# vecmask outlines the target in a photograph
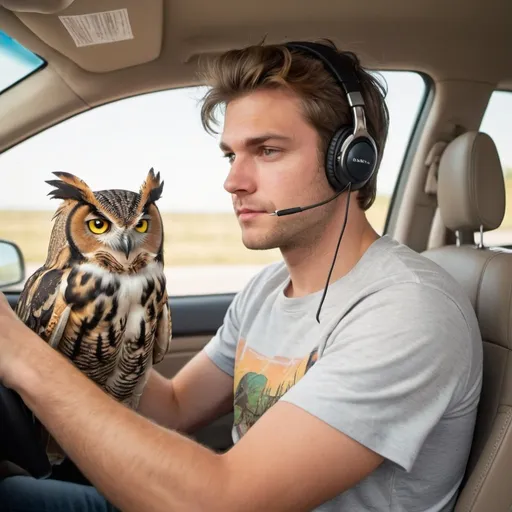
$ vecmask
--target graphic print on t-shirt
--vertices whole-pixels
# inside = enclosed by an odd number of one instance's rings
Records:
[[[297,382],[301,379],[317,360],[317,348],[302,358],[292,358],[278,357],[268,358],[249,347],[243,338],[238,342],[235,363],[234,388],[234,425],[239,437],[245,434],[264,412],[273,405]]]

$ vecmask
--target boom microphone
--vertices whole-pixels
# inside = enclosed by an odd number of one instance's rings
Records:
[[[301,212],[310,209],[326,204],[332,201],[340,195],[345,189],[343,189],[330,198],[321,202],[315,203],[307,206],[301,207],[300,206],[296,207],[288,208],[289,209],[276,210],[268,215],[275,216],[281,216],[288,215]]]
[[[347,224],[352,184],[350,181],[345,188],[338,192],[332,197],[326,200],[303,207],[295,207],[281,210],[277,210],[269,215],[280,216],[293,214],[317,207],[328,203],[332,201],[348,188],[347,202],[346,203],[344,220],[334,255],[322,296],[317,312],[316,317],[317,322],[320,323],[320,319],[319,317],[321,309],[327,293],[327,289],[329,284],[341,241]]]

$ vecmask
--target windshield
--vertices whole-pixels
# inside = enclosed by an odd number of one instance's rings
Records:
[[[27,49],[15,40],[10,37],[4,32],[0,31],[0,93],[4,91],[10,87],[28,76],[39,69],[45,64],[44,60],[39,57]]]

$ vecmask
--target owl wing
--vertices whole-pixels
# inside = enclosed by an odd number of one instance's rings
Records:
[[[29,277],[21,294],[15,309],[16,313],[23,323],[53,347],[57,348],[66,327],[71,309],[69,305],[65,303],[61,290],[61,285],[68,275],[70,270],[52,269],[42,267]],[[65,457],[64,453],[40,421],[34,418],[35,424],[39,430],[39,434],[44,445],[51,464],[61,462]]]
[[[47,342],[54,348],[58,346],[68,320],[71,307],[65,301],[61,291],[61,284],[67,277],[69,270],[41,268],[28,279],[15,309],[17,315],[28,327]]]
[[[157,297],[160,311],[157,318],[155,343],[153,349],[153,363],[155,364],[160,362],[169,351],[172,337],[172,322],[170,309],[168,303],[168,295],[165,286],[165,280],[160,280],[160,288]]]

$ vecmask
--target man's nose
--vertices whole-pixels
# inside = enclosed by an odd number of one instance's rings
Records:
[[[242,191],[250,193],[254,192],[256,188],[255,177],[255,171],[251,163],[251,159],[243,156],[237,156],[232,163],[227,177],[224,183],[224,187],[226,191],[232,194]]]

